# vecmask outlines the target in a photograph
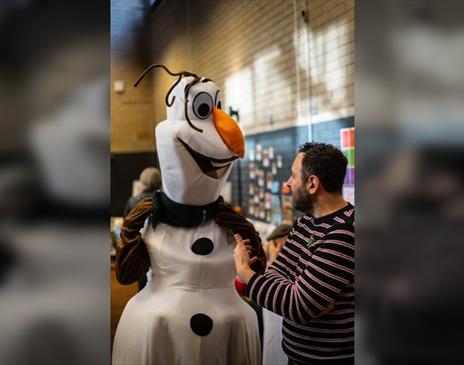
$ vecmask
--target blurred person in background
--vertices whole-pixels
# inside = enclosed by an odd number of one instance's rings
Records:
[[[126,217],[128,213],[132,210],[135,205],[143,199],[152,196],[155,191],[161,189],[161,176],[159,168],[150,167],[146,167],[141,173],[138,182],[141,184],[142,192],[131,197],[128,201],[126,205],[124,210],[123,217]],[[151,275],[151,268],[147,273],[142,279],[138,281],[138,285],[139,291],[143,289],[147,283],[148,278],[146,277]]]
[[[142,186],[142,192],[131,197],[128,201],[126,205],[124,210],[123,217],[126,217],[127,215],[138,202],[147,197],[151,197],[156,190],[161,189],[161,175],[159,169],[153,167],[149,167],[144,169],[141,173],[138,181]]]
[[[267,238],[268,243],[265,248],[266,255],[269,266],[276,259],[282,249],[289,234],[293,226],[286,224],[281,224],[275,228]]]
[[[250,258],[246,244],[240,235],[235,235],[237,244],[234,255],[238,277],[247,284],[246,294],[259,305],[283,317],[282,346],[289,359],[288,364],[354,364],[354,207],[342,198],[342,187],[346,172],[347,160],[341,151],[329,144],[317,143],[305,143],[300,149],[292,165],[290,178],[286,183],[292,192],[294,208],[305,213],[294,225],[279,255],[263,275],[255,273],[249,266],[257,258]]]
[[[282,349],[282,317],[264,308],[262,309],[263,326],[263,365],[287,365],[288,359]],[[271,232],[267,238],[268,243],[264,248],[266,253],[267,261],[267,266],[270,266],[277,257],[282,249],[293,226],[286,224],[280,224]]]

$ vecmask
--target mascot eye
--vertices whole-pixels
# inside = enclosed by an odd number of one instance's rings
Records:
[[[219,101],[217,105],[218,110],[219,109],[222,109],[221,101]]]
[[[195,115],[200,119],[205,119],[210,115],[213,108],[213,102],[212,98],[209,94],[205,92],[201,92],[195,96],[193,103],[193,110]]]

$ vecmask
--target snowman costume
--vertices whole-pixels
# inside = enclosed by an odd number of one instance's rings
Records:
[[[264,267],[265,260],[259,237],[250,224],[223,202],[220,193],[230,172],[234,160],[244,155],[244,137],[235,121],[220,109],[221,99],[220,91],[214,82],[188,72],[174,74],[162,65],[152,65],[142,74],[137,83],[152,67],[162,67],[170,74],[178,77],[166,96],[167,119],[156,126],[157,145],[164,192],[156,191],[152,198],[145,198],[133,209],[124,222],[121,235],[122,247],[119,251],[116,265],[117,279],[125,285],[134,282],[151,267],[153,274],[151,282],[128,302],[121,317],[115,336],[112,361],[114,365],[158,364],[163,365],[210,365],[233,364],[256,365],[262,362],[256,312],[237,295],[233,282],[236,275],[233,259],[234,242],[232,234],[239,233],[251,240],[252,255],[259,257],[258,264]]]

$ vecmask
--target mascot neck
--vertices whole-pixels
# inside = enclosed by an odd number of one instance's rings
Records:
[[[198,174],[192,178],[185,175],[180,175],[178,171],[164,171],[161,168],[162,172],[163,191],[170,199],[178,203],[197,206],[202,206],[216,201],[220,195],[224,184],[207,176]]]

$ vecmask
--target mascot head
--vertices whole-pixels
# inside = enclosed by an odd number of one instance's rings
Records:
[[[244,156],[244,137],[235,120],[221,110],[221,94],[216,84],[209,79],[184,71],[177,73],[173,73],[164,66],[155,64],[147,68],[141,75],[134,86],[138,84],[148,71],[156,67],[160,67],[173,76],[177,77],[167,94],[165,99],[167,107],[167,120],[160,122],[156,128],[157,149],[162,175],[163,190],[169,198],[179,203],[199,206],[209,204],[217,199],[230,173],[233,161]]]

